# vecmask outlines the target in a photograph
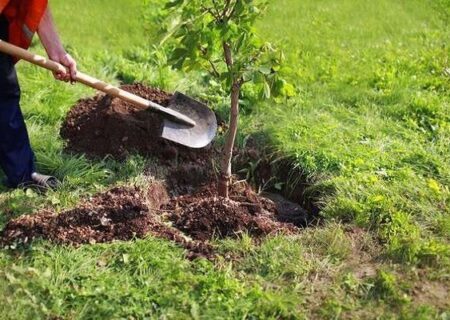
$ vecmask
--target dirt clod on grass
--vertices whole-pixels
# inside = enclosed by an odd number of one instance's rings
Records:
[[[149,235],[173,241],[187,250],[189,258],[201,257],[212,258],[215,254],[209,239],[232,237],[244,232],[256,237],[279,233],[288,233],[295,232],[296,228],[290,224],[276,221],[276,208],[270,201],[259,197],[247,186],[233,188],[233,195],[230,200],[214,196],[214,186],[208,186],[193,195],[175,197],[169,200],[165,186],[161,184],[152,184],[146,191],[136,187],[117,187],[86,200],[77,207],[59,214],[48,211],[43,211],[33,215],[23,216],[8,223],[1,234],[1,243],[5,245],[16,243],[27,244],[38,238],[46,239],[59,244],[78,245],[111,242],[117,240],[127,241],[137,238],[144,238]]]
[[[137,153],[146,156],[153,156],[165,160],[177,159],[194,162],[207,162],[212,151],[212,146],[200,150],[190,149],[165,140],[159,137],[163,118],[160,114],[146,110],[139,109],[131,104],[104,94],[99,94],[94,97],[80,100],[69,112],[61,128],[60,133],[67,143],[66,151],[85,154],[91,158],[111,156],[117,159],[123,159],[130,154]],[[147,87],[141,84],[123,85],[122,89],[167,107],[172,96],[171,94],[156,88]]]

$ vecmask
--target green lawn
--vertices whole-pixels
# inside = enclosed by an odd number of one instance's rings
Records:
[[[276,0],[259,26],[260,33],[284,48],[287,58],[285,72],[296,86],[297,96],[274,105],[248,98],[239,141],[250,135],[264,136],[266,144],[291,163],[294,175],[311,183],[304,198],[320,202],[325,222],[323,226],[306,229],[296,236],[269,238],[257,246],[247,235],[238,240],[216,241],[220,252],[230,252],[238,258],[231,261],[221,258],[214,262],[199,260],[191,262],[184,259],[182,250],[167,242],[151,238],[134,242],[84,246],[76,249],[40,242],[27,249],[0,249],[0,319],[139,319],[150,318],[173,319],[259,318],[446,319],[450,317],[449,291],[450,287],[450,56],[450,3],[446,0],[302,0]],[[213,93],[195,74],[181,75],[165,68],[161,59],[150,54],[157,27],[151,17],[161,0],[142,1],[138,0],[51,1],[64,43],[77,58],[82,70],[112,81],[141,81],[171,90],[180,89],[217,101]],[[83,157],[64,154],[58,132],[66,112],[79,98],[94,94],[88,88],[57,83],[45,72],[21,62],[18,67],[23,91],[22,104],[40,169],[65,177],[63,190],[43,196],[30,192],[0,190],[0,227],[13,217],[47,207],[62,209],[73,206],[83,197],[117,184],[146,183],[142,173],[149,160],[135,156],[122,163],[109,160],[90,162]],[[43,52],[36,43],[32,50]],[[146,37],[143,20],[149,31]]]
[[[413,263],[435,260],[441,262],[449,257],[448,236],[450,232],[450,108],[449,40],[450,32],[448,23],[449,3],[432,1],[319,1],[278,1],[269,15],[271,21],[261,25],[262,30],[285,46],[289,56],[289,66],[299,89],[299,94],[294,100],[274,108],[262,108],[257,120],[268,124],[265,129],[278,150],[287,155],[310,177],[325,176],[316,181],[315,189],[324,187],[324,214],[328,217],[336,217],[374,230],[386,244],[387,250],[394,258]],[[331,184],[334,194],[328,197]],[[287,30],[299,30],[292,34]]]

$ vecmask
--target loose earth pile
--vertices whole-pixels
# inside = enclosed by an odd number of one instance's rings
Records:
[[[286,233],[294,232],[297,229],[291,223],[283,223],[278,221],[278,213],[275,203],[269,200],[259,196],[245,183],[240,183],[233,186],[230,199],[218,197],[215,184],[211,184],[202,188],[193,195],[186,195],[173,198],[168,204],[163,206],[167,210],[172,213],[169,218],[177,228],[195,239],[202,241],[206,241],[214,237],[221,238],[229,237],[244,232],[256,237],[264,236],[281,232]]]
[[[199,150],[190,149],[167,141],[159,137],[163,120],[162,116],[149,110],[142,110],[120,99],[103,94],[99,94],[94,97],[80,100],[69,112],[63,124],[60,132],[63,139],[67,141],[66,151],[82,153],[94,158],[99,157],[112,156],[117,159],[123,159],[131,153],[138,153],[144,156],[152,156],[166,160],[177,159],[202,162],[206,161],[212,151],[211,147]],[[125,90],[167,107],[172,95],[159,89],[149,87],[139,84],[121,86]]]
[[[201,256],[209,258],[213,257],[213,250],[209,242],[213,238],[233,237],[244,231],[256,237],[279,233],[290,233],[296,231],[293,225],[276,221],[276,207],[268,200],[258,198],[246,185],[240,197],[246,201],[239,201],[212,196],[213,187],[205,187],[193,196],[179,196],[169,200],[167,192],[162,184],[157,183],[151,185],[149,189],[144,191],[136,187],[118,187],[97,195],[83,202],[77,208],[59,213],[43,211],[33,215],[23,216],[8,223],[1,235],[1,242],[5,245],[16,243],[27,244],[38,238],[46,239],[55,243],[72,245],[102,243],[118,240],[131,240],[137,238],[143,238],[149,235],[173,241],[186,249],[190,258]],[[275,211],[267,211],[268,207]],[[236,190],[233,197],[237,198]],[[169,221],[174,223],[170,227]]]

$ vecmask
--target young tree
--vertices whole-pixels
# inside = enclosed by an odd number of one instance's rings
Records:
[[[231,165],[239,119],[239,106],[242,87],[248,83],[258,87],[262,97],[267,98],[279,95],[293,95],[293,87],[280,77],[279,72],[283,57],[283,53],[275,49],[273,45],[260,39],[255,32],[255,22],[263,13],[267,6],[267,1],[261,0],[170,0],[166,6],[165,19],[175,25],[166,34],[162,42],[164,46],[170,48],[169,63],[173,68],[185,70],[206,70],[220,82],[225,91],[229,92],[230,98],[230,114],[229,127],[224,146],[221,163],[221,172],[218,191],[220,196],[228,197],[232,171]]]

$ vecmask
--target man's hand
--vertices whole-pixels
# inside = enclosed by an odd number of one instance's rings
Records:
[[[53,72],[55,79],[62,81],[68,82],[72,82],[72,83],[76,81],[77,68],[77,64],[75,60],[73,59],[71,55],[64,51],[61,52],[61,53],[53,55],[49,55],[49,58],[54,61],[59,63],[65,67],[67,68],[67,72],[63,73],[64,72]]]
[[[62,45],[53,22],[53,19],[49,8],[48,7],[42,19],[38,29],[38,33],[41,41],[50,59],[61,64],[62,65],[67,68],[67,72],[55,72],[54,77],[58,80],[75,83],[76,79],[77,69],[77,65],[75,61],[64,49]]]

